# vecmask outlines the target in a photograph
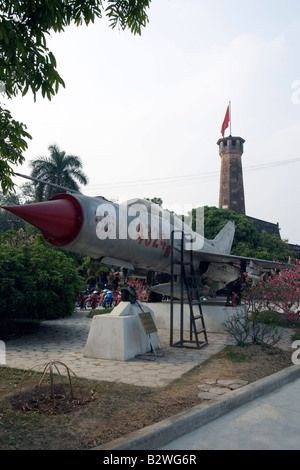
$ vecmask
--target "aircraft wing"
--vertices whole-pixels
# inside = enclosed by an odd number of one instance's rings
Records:
[[[194,251],[193,256],[194,260],[198,259],[200,263],[200,261],[204,261],[212,263],[225,263],[233,265],[233,264],[244,265],[249,265],[250,263],[258,267],[269,269],[277,268],[286,266],[287,267],[291,266],[288,263],[284,264],[274,261],[253,258],[251,257],[245,257],[227,254],[198,251]],[[187,252],[187,250],[184,251]]]

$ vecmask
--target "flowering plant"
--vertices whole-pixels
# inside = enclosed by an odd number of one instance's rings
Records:
[[[296,263],[287,269],[283,269],[277,273],[273,270],[270,275],[266,276],[264,288],[265,288],[265,301],[273,310],[284,314],[287,321],[296,322],[300,320],[300,261],[296,259]]]
[[[137,299],[141,301],[148,301],[149,295],[149,289],[146,284],[144,280],[140,280],[136,278],[132,277],[127,283],[128,286],[133,287],[136,293]]]
[[[243,344],[250,341],[257,344],[266,344],[273,345],[279,340],[282,334],[271,313],[275,312],[283,316],[286,321],[295,322],[300,320],[300,262],[296,259],[296,263],[287,268],[278,270],[274,269],[268,274],[260,275],[261,269],[257,268],[257,273],[253,272],[254,276],[249,276],[246,272],[241,276],[239,284],[239,292],[232,293],[233,304],[236,308],[238,304],[245,309],[233,316],[224,323],[225,329],[234,340],[239,344]]]
[[[243,273],[242,280],[240,284],[241,288],[239,293],[233,293],[232,298],[235,306],[241,303],[246,305],[248,314],[252,314],[256,312],[277,312],[285,315],[286,320],[295,322],[300,319],[300,261],[296,259],[296,263],[288,268],[279,270],[274,269],[268,274],[258,275],[254,278],[247,275],[247,273]],[[259,266],[256,273],[260,272]]]
[[[258,344],[272,346],[276,344],[280,339],[282,335],[282,329],[274,322],[263,322],[263,316],[258,312],[248,313],[247,309],[241,310],[236,314],[227,319],[228,320],[223,323],[225,331],[229,334],[229,338],[239,345],[243,345],[247,343]]]

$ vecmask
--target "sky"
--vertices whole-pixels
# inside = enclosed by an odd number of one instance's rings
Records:
[[[89,183],[80,189],[88,196],[101,195],[109,199],[122,201],[133,198],[162,197],[164,208],[175,210],[206,205],[219,207],[220,163],[217,141],[221,136],[221,127],[229,100],[231,104],[231,133],[244,139],[243,169],[246,215],[279,224],[282,239],[300,245],[299,189],[300,155],[298,145],[300,134],[300,4],[299,0],[167,0],[152,0],[148,11],[149,21],[141,36],[110,28],[105,18],[97,20],[93,25],[67,28],[65,32],[51,35],[47,44],[56,57],[59,72],[66,84],[50,102],[39,95],[35,103],[31,94],[6,101],[15,119],[25,123],[32,138],[25,153],[26,163],[13,169],[19,173],[30,174],[30,161],[41,156],[49,156],[48,146],[55,144],[66,153],[80,157]],[[14,181],[19,185],[27,181],[17,177]]]

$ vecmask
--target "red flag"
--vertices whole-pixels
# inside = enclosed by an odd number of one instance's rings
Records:
[[[221,129],[222,136],[224,137],[225,130],[228,128],[230,120],[229,105],[228,105],[225,116]]]

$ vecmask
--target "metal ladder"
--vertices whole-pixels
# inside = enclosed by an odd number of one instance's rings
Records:
[[[171,235],[171,288],[170,323],[170,346],[192,348],[200,349],[208,344],[207,334],[201,304],[198,286],[193,263],[193,250],[190,250],[190,259],[187,263],[184,258],[184,242],[187,235],[182,231],[173,231]],[[175,276],[174,271],[174,266],[180,264],[180,287],[181,291],[180,300],[180,308],[179,331],[180,337],[178,342],[173,342],[174,332],[174,280]],[[189,337],[187,340],[184,335],[189,332],[184,330],[184,288],[187,294],[190,314]],[[180,255],[180,261],[175,261],[174,250],[174,242],[175,232],[181,232]],[[199,336],[203,334],[203,340],[201,341]]]

